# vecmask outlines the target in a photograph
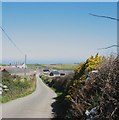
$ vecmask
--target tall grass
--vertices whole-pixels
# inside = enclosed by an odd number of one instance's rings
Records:
[[[26,95],[30,94],[35,90],[36,86],[36,77],[32,75],[33,76],[29,76],[23,77],[13,75],[15,76],[13,76],[6,72],[3,72],[2,75],[2,84],[8,86],[8,90],[3,92],[1,102],[4,103],[9,101],[12,100],[22,97],[26,96]]]

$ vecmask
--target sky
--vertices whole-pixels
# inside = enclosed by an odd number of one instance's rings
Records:
[[[8,63],[18,61],[23,61],[25,53],[27,56],[27,63],[41,63],[39,64],[46,63],[77,63],[84,61],[89,57],[96,54],[98,51],[100,55],[106,55],[112,52],[116,52],[116,49],[114,48],[106,50],[98,50],[98,48],[108,47],[109,46],[117,43],[117,21],[107,19],[94,17],[89,15],[89,13],[92,13],[100,15],[104,15],[113,17],[117,17],[117,2],[101,2],[99,3],[89,2],[49,2],[3,2],[2,4],[2,26],[7,33],[19,48],[22,52],[21,54],[18,49],[15,48],[3,33],[2,36],[2,59],[3,63]]]

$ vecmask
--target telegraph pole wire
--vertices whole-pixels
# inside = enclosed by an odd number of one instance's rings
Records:
[[[118,45],[111,45],[113,46],[109,46],[104,48],[100,48],[97,50],[108,49],[114,47],[119,47]]]
[[[108,16],[97,15],[95,14],[89,13],[89,15],[97,17],[102,17],[103,18],[110,19],[114,20],[119,21],[119,19]]]
[[[22,54],[24,54],[14,42],[9,36],[4,29],[0,26],[0,27],[3,32],[7,37],[8,39],[18,51]]]
[[[108,19],[115,20],[118,22],[119,20],[118,18],[114,18],[109,16],[106,16],[98,15],[90,13],[88,14],[95,17],[100,17]],[[119,45],[113,45],[103,48],[99,48],[98,50],[108,49],[113,47],[117,47],[117,51],[118,51]]]
[[[0,27],[3,32],[7,37],[8,39],[19,52],[24,55],[24,54],[20,49],[9,36],[1,26]],[[25,62],[24,60],[25,64],[25,68],[24,71],[25,69],[24,73],[26,77],[26,58],[27,60],[26,55],[25,53]]]

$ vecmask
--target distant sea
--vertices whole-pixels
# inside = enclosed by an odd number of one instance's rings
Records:
[[[25,63],[30,64],[75,64],[86,61],[84,60],[27,60],[27,62]],[[22,61],[17,60],[19,61],[8,60],[4,60],[4,61],[1,62],[3,63],[0,63],[1,64],[11,64],[9,63],[14,64],[17,62],[20,63],[24,63],[23,59]]]

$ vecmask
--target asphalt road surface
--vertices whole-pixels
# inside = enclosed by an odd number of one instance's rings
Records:
[[[52,111],[53,107],[52,109],[51,104],[56,101],[55,100],[54,98],[57,96],[55,92],[45,85],[39,77],[39,75],[36,75],[37,79],[37,84],[36,91],[30,95],[25,97],[14,100],[4,104],[0,104],[0,109],[2,105],[2,118],[53,118],[53,114],[54,115]]]

